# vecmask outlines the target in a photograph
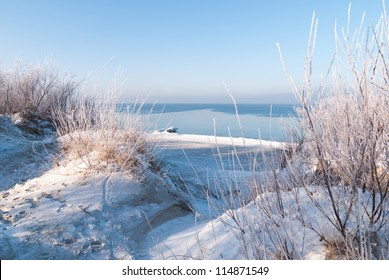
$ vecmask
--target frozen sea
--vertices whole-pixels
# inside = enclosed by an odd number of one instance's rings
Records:
[[[141,108],[141,113],[149,116],[150,121],[153,129],[163,129],[169,127],[174,127],[178,128],[178,133],[187,134],[210,135],[241,137],[267,140],[282,141],[287,141],[290,133],[286,132],[285,127],[289,125],[296,115],[295,110],[296,105],[292,104],[237,104],[238,113],[242,129],[240,129],[239,123],[234,104],[143,104]]]

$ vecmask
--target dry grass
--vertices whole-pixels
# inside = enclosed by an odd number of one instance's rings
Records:
[[[96,97],[85,95],[82,91],[82,83],[74,81],[72,77],[68,75],[61,76],[50,61],[46,61],[42,64],[27,65],[18,61],[14,68],[9,70],[0,70],[0,114],[12,114],[19,113],[27,116],[27,120],[32,121],[38,118],[46,119],[53,123],[58,133],[60,144],[65,155],[71,158],[81,158],[87,167],[97,169],[122,170],[133,170],[139,168],[147,168],[153,162],[152,143],[146,135],[147,121],[140,113],[140,109],[128,108],[126,112],[118,113],[117,106],[120,84],[118,78],[110,84],[106,93]]]
[[[125,112],[118,113],[117,99],[120,88],[113,86],[107,90],[106,94],[98,98],[93,98],[80,94],[69,100],[66,106],[57,106],[58,109],[53,111],[53,117],[56,121],[56,125],[59,136],[59,141],[64,152],[71,158],[81,158],[88,168],[95,169],[101,169],[114,171],[123,170],[138,171],[153,166],[153,142],[147,134],[148,125],[147,116],[140,115],[140,107],[136,110],[132,107],[128,107]]]
[[[388,33],[389,27],[388,18],[384,8],[382,16],[376,26],[364,29],[363,19],[358,30],[350,34],[349,27],[342,29],[340,35],[336,28],[335,37],[337,47],[332,66],[328,73],[333,78],[328,86],[324,81],[319,89],[314,89],[312,83],[314,50],[317,26],[317,20],[313,17],[304,73],[303,85],[299,89],[284,67],[295,96],[301,107],[299,114],[300,128],[298,132],[303,143],[302,149],[295,153],[294,157],[285,164],[295,184],[305,189],[312,202],[339,235],[337,239],[344,240],[344,246],[334,246],[334,242],[317,228],[312,228],[329,247],[346,248],[337,252],[340,256],[344,250],[347,258],[362,259],[382,258],[383,254],[375,255],[370,233],[375,233],[378,244],[386,244],[389,227],[387,217],[389,202],[387,174],[389,170],[389,107],[388,66],[389,42]],[[328,207],[324,208],[309,192],[309,185],[322,185]],[[315,94],[319,98],[314,101]]]
[[[327,249],[321,251],[326,259],[388,259],[389,223],[388,217],[389,203],[389,69],[389,21],[384,8],[382,17],[376,26],[363,29],[364,23],[360,24],[361,29],[352,34],[345,33],[349,28],[341,29],[341,35],[336,35],[337,48],[331,68],[328,72],[328,76],[317,89],[312,83],[314,46],[316,38],[317,20],[313,17],[302,87],[297,86],[284,67],[293,92],[300,105],[297,118],[298,128],[286,133],[292,135],[291,144],[285,151],[280,163],[276,153],[262,156],[269,170],[264,171],[254,161],[252,165],[253,176],[249,196],[241,191],[241,185],[237,176],[215,184],[222,186],[220,193],[229,195],[208,198],[210,203],[220,215],[219,219],[232,231],[239,242],[242,255],[246,258],[300,259],[306,255],[310,241],[317,240],[314,246]],[[257,212],[255,217],[245,212],[248,201],[255,205]],[[236,165],[235,173],[239,173],[239,158],[233,155]]]

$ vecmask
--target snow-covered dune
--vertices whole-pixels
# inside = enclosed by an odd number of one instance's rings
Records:
[[[34,128],[42,129],[42,133],[32,132],[19,124],[26,121],[21,117],[0,116],[0,217],[1,259],[145,259],[171,257],[161,249],[164,239],[176,252],[180,251],[176,244],[169,241],[183,235],[187,236],[179,246],[189,246],[198,230],[208,235],[209,222],[217,212],[211,211],[207,199],[207,195],[216,195],[217,191],[209,180],[224,179],[239,175],[243,186],[250,176],[247,159],[243,159],[246,153],[255,154],[281,147],[282,143],[268,142],[251,139],[160,133],[153,134],[149,136],[159,143],[155,151],[159,171],[144,170],[142,174],[134,174],[125,171],[111,172],[100,170],[90,170],[81,159],[72,159],[60,160],[54,156],[58,151],[56,135],[48,129],[47,124],[39,124]],[[241,154],[242,167],[240,171],[228,164],[232,151]],[[200,242],[209,242],[207,247],[214,245],[207,237]],[[234,235],[222,234],[225,242]],[[224,256],[241,258],[240,254],[227,254]],[[207,257],[218,258],[223,255],[212,254]],[[232,251],[241,250],[237,247],[226,249]],[[221,162],[225,166],[222,173],[220,168]]]
[[[86,163],[79,159],[53,160],[57,151],[55,134],[46,132],[40,135],[27,131],[17,125],[25,119],[1,115],[0,120],[0,229],[1,244],[0,251],[0,259],[124,259],[139,258],[144,255],[150,245],[144,243],[143,239],[151,229],[171,219],[191,214],[185,205],[171,192],[168,184],[161,175],[146,169],[143,174],[132,174],[128,172],[107,172],[87,169]]]

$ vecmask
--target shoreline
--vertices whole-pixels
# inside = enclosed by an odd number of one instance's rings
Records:
[[[264,147],[277,149],[281,149],[290,144],[286,142],[264,140],[258,139],[238,137],[233,137],[209,135],[191,134],[170,133],[166,132],[153,132],[149,134],[154,137],[155,137],[156,141],[174,141],[197,144],[203,144],[227,146],[236,147]]]

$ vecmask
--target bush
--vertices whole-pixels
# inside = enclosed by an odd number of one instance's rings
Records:
[[[358,30],[353,34],[336,35],[337,49],[331,71],[332,81],[329,87],[322,83],[320,90],[314,90],[311,83],[314,47],[317,23],[313,17],[309,47],[306,62],[303,87],[299,89],[288,75],[294,93],[301,106],[299,113],[300,128],[299,132],[303,140],[303,151],[287,163],[294,184],[305,189],[312,202],[339,234],[338,239],[340,243],[344,244],[342,254],[349,258],[368,259],[384,257],[383,252],[373,248],[387,246],[388,230],[388,201],[389,180],[388,176],[389,160],[389,86],[388,55],[389,29],[388,18],[385,12],[377,25],[366,30]],[[324,187],[324,195],[327,200],[327,209],[308,191],[311,185],[320,185]],[[334,244],[332,240],[317,229],[313,228],[327,244]],[[301,173],[301,166],[306,166],[305,171]],[[315,94],[319,99],[313,101]]]
[[[0,114],[12,114],[19,113],[24,116],[27,122],[32,122],[38,118],[49,120],[57,130],[62,149],[66,154],[74,158],[81,158],[89,168],[100,168],[133,170],[135,168],[149,166],[152,161],[152,145],[146,135],[147,122],[141,117],[140,108],[136,111],[129,107],[127,112],[118,115],[117,110],[117,100],[119,88],[115,80],[106,93],[98,97],[85,95],[81,89],[82,82],[77,82],[70,76],[66,75],[61,77],[59,73],[50,63],[31,65],[26,65],[19,63],[13,69],[6,71],[0,71]]]
[[[31,65],[27,65],[19,63],[13,69],[6,71],[0,71],[0,114],[28,113],[45,118],[49,118],[54,106],[67,103],[70,98],[79,90],[81,83],[74,81],[72,77],[66,75],[61,77],[57,70],[50,63]]]
[[[354,36],[348,34],[336,35],[337,48],[331,68],[328,73],[333,75],[328,86],[325,81],[317,89],[312,86],[314,44],[316,36],[317,22],[313,16],[302,88],[297,87],[284,67],[299,106],[297,110],[298,127],[285,134],[293,135],[280,158],[277,151],[269,155],[264,153],[262,157],[267,166],[265,170],[256,162],[252,162],[253,177],[248,186],[251,192],[243,192],[239,175],[217,181],[220,190],[216,198],[210,196],[208,200],[219,215],[218,219],[229,228],[239,242],[241,254],[248,259],[298,259],[307,257],[311,254],[329,259],[387,259],[389,255],[389,169],[389,66],[389,22],[385,11],[377,26],[363,30],[357,30]],[[233,161],[239,162],[238,155],[233,155]],[[234,171],[239,174],[239,167]]]

